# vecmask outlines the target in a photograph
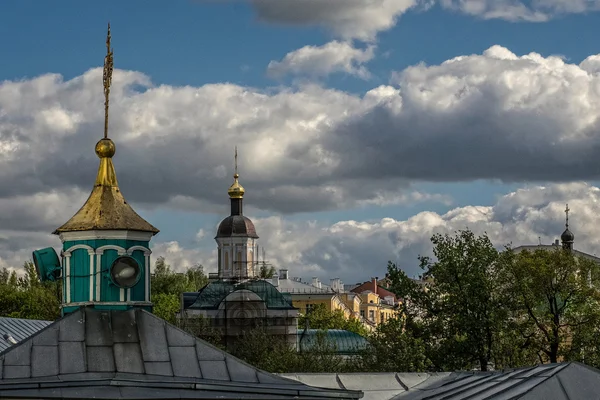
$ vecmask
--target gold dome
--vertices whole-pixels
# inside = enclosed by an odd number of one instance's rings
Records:
[[[110,139],[104,138],[97,142],[95,148],[95,152],[99,158],[112,158],[116,152],[116,148],[114,142]]]
[[[245,191],[245,190],[239,182],[238,180],[239,176],[239,174],[235,173],[234,176],[234,182],[230,187],[228,190],[228,195],[229,193],[230,198],[243,198]]]

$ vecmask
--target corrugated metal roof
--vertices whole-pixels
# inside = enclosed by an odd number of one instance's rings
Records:
[[[548,364],[511,370],[488,372],[420,373],[366,373],[344,374],[280,374],[282,376],[302,382],[308,385],[350,390],[361,390],[364,394],[363,400],[478,400],[499,400],[503,399],[518,400],[568,400],[597,398],[600,391],[600,370],[575,362],[557,364]]]
[[[36,333],[51,324],[52,321],[35,320],[3,317],[0,317],[0,352],[13,345],[3,335],[11,335],[18,343]]]

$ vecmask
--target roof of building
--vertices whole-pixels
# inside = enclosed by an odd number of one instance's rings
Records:
[[[55,234],[66,232],[96,230],[127,230],[149,232],[156,234],[159,230],[139,216],[127,202],[120,191],[112,159],[115,152],[114,143],[109,139],[100,139],[96,146],[96,153],[101,160],[93,190],[84,204],[71,219],[53,232]]]
[[[528,251],[533,252],[537,250],[554,250],[562,248],[558,244],[546,245],[540,244],[538,245],[525,245],[519,246],[514,248],[513,251],[517,253],[521,251],[527,250]],[[575,249],[572,250],[573,254],[592,260],[600,263],[600,258],[596,256]]]
[[[335,390],[316,388],[259,370],[207,343],[167,323],[163,320],[143,310],[108,311],[85,308],[72,313],[53,323],[22,342],[0,353],[0,398],[62,398],[140,399],[151,398],[173,399],[188,398],[284,399],[289,398],[360,398],[361,393],[357,391]]]
[[[294,294],[300,294],[304,293],[311,294],[317,294],[334,293],[330,286],[321,283],[321,287],[320,288],[312,285],[312,284],[292,279],[279,279],[278,282],[277,288],[280,292]]]
[[[325,340],[327,345],[334,346],[335,353],[345,355],[356,354],[367,348],[368,342],[365,338],[351,331],[336,329],[323,330],[315,329],[299,329],[297,332],[299,347],[300,350],[309,352],[314,349],[320,349],[321,337]]]
[[[216,309],[228,295],[237,291],[246,290],[253,292],[263,300],[268,309],[295,309],[292,304],[291,298],[278,290],[270,283],[264,280],[253,280],[242,282],[236,282],[221,280],[207,283],[198,293],[183,293],[184,303],[184,309]],[[191,295],[196,295],[195,301],[191,302]]]
[[[365,291],[369,291],[373,292],[377,294],[382,298],[386,297],[391,296],[395,299],[397,298],[395,294],[384,288],[380,286],[376,287],[374,281],[368,281],[350,290],[355,293],[361,293]]]
[[[216,238],[231,237],[243,237],[258,238],[257,232],[253,223],[249,218],[242,215],[230,215],[221,221],[217,230]]]
[[[548,364],[532,367],[492,372],[415,373],[369,373],[335,374],[280,374],[286,377],[306,384],[338,389],[359,390],[364,392],[363,400],[432,400],[436,399],[453,400],[479,399],[494,400],[508,399],[515,400],[568,400],[597,398],[600,391],[600,370],[575,362],[557,364]]]
[[[0,317],[0,352],[13,345],[3,335],[10,335],[16,342],[20,342],[25,339],[51,324],[51,321],[37,320],[13,318],[4,317]]]

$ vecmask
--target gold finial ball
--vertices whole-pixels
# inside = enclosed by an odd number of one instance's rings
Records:
[[[100,158],[110,158],[114,156],[116,149],[114,142],[111,139],[105,138],[97,142],[95,149],[96,154]]]

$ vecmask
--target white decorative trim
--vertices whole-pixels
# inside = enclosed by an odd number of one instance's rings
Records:
[[[101,255],[103,254],[105,250],[115,250],[117,251],[119,256],[124,255],[128,252],[123,248],[124,247],[113,245],[105,245],[96,249],[96,254],[100,254]]]
[[[65,255],[65,287],[65,303],[70,303],[71,298],[70,291],[70,283],[71,279],[70,274],[70,257],[71,257],[70,253],[69,253]]]
[[[132,301],[130,302],[76,302],[69,304],[65,304],[61,305],[61,308],[77,306],[94,306],[98,305],[121,306],[125,305],[128,306],[152,306],[152,303],[143,301]]]
[[[63,254],[65,257],[70,256],[72,252],[76,250],[83,249],[87,250],[89,254],[94,254],[94,250],[91,246],[83,244],[77,244],[64,251]]]
[[[121,230],[94,230],[90,231],[86,231],[64,232],[59,235],[60,238],[63,242],[68,241],[87,240],[110,239],[119,239],[139,241],[150,241],[153,235],[154,234],[151,232],[131,231]]]
[[[89,253],[90,258],[89,263],[89,286],[90,284],[89,291],[89,300],[92,301],[94,300],[94,255],[96,255],[93,252]]]
[[[119,290],[120,296],[120,301],[123,302],[125,301],[125,290],[124,288],[120,288]]]
[[[145,269],[144,267],[145,273],[145,301],[149,302],[150,300],[150,256],[149,254],[145,254]]]
[[[133,246],[127,249],[127,254],[131,256],[133,253],[135,251],[140,250],[138,251],[143,251],[145,256],[151,254],[151,250],[143,246],[135,245],[137,246]]]
[[[96,301],[100,301],[101,297],[101,283],[102,279],[101,274],[102,265],[101,261],[101,254],[97,254],[96,257]]]

